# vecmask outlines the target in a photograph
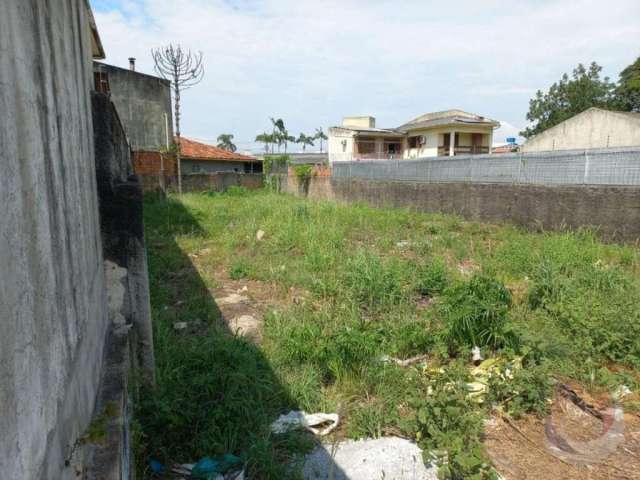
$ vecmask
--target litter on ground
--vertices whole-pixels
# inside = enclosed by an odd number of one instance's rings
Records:
[[[303,474],[304,480],[371,480],[375,479],[394,480],[437,480],[437,466],[424,464],[422,450],[414,443],[408,440],[396,437],[383,437],[377,439],[351,440],[343,441],[336,445],[326,444],[316,447],[305,459]]]
[[[304,428],[317,435],[322,436],[326,435],[336,428],[339,422],[339,416],[334,413],[321,413],[309,414],[303,411],[291,411],[285,415],[282,415],[272,423],[271,430],[275,433],[280,434],[296,428]]]

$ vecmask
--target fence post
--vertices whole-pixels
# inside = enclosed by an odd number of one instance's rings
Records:
[[[517,177],[515,183],[518,184],[522,183],[521,179],[522,171],[523,158],[523,154],[522,152],[518,152],[518,170]]]
[[[584,170],[583,180],[583,184],[587,184],[588,177],[589,173],[590,162],[588,152],[586,149],[584,152],[585,161]]]

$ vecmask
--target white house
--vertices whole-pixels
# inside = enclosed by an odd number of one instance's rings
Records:
[[[414,119],[396,128],[388,129],[375,128],[375,117],[366,116],[360,117],[344,117],[342,126],[329,128],[328,153],[330,162],[373,159],[408,159],[422,157],[447,156],[491,153],[493,131],[500,126],[499,122],[485,117],[458,110],[449,110],[440,112],[428,113]]]

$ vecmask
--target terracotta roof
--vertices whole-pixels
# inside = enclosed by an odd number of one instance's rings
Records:
[[[505,153],[517,152],[518,150],[518,145],[510,144],[505,144],[507,145],[502,145],[492,148],[492,153],[498,153],[496,154]]]
[[[261,161],[254,157],[228,151],[217,147],[192,140],[181,136],[180,138],[181,148],[181,157],[187,159],[207,160],[216,161],[230,161],[253,162]]]

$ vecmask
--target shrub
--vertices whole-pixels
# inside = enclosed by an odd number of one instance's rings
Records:
[[[345,275],[344,290],[360,306],[366,308],[377,308],[400,303],[403,296],[403,274],[400,263],[396,261],[383,262],[377,255],[360,250],[354,257],[349,260]]]
[[[517,418],[525,413],[535,413],[541,417],[546,414],[549,406],[547,400],[552,395],[553,382],[546,368],[539,366],[530,366],[527,368],[523,368],[514,372],[512,379],[506,381],[496,376],[490,378],[487,399],[488,403],[498,403],[504,405],[509,414]]]
[[[440,467],[438,474],[441,479],[460,479],[465,478],[484,479],[495,478],[495,474],[492,470],[485,456],[481,442],[483,428],[482,415],[468,399],[466,385],[466,369],[454,366],[435,376],[430,383],[417,390],[411,397],[409,403],[414,410],[413,429],[419,445],[423,448],[426,461],[430,461],[434,455]]]
[[[251,265],[244,260],[240,259],[233,262],[230,268],[229,273],[229,277],[234,280],[237,280],[243,278],[249,277],[252,273],[252,269]]]
[[[445,291],[444,300],[440,308],[444,316],[447,329],[447,336],[451,346],[473,346],[497,348],[508,344],[512,341],[511,334],[507,327],[507,315],[512,302],[511,294],[500,281],[486,276],[476,275],[466,282],[460,282]]]
[[[417,271],[416,288],[421,295],[430,296],[441,293],[445,288],[448,282],[446,269],[441,262],[434,262],[425,266],[419,267]]]

